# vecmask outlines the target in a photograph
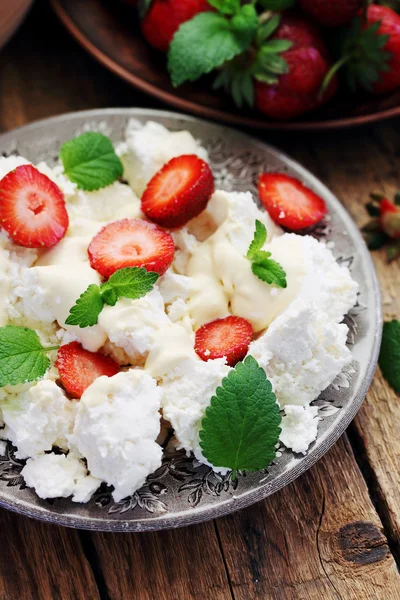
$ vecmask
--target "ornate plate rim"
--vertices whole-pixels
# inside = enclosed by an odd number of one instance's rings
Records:
[[[327,452],[344,432],[358,411],[370,386],[378,360],[382,330],[382,314],[380,290],[372,259],[358,228],[347,211],[333,193],[313,174],[297,162],[273,146],[247,134],[225,126],[184,114],[171,111],[140,108],[107,108],[67,113],[36,121],[9,131],[0,135],[0,147],[16,134],[27,133],[44,126],[51,128],[52,124],[65,122],[76,118],[89,119],[121,116],[132,117],[138,116],[181,119],[199,123],[235,133],[238,139],[243,139],[257,146],[262,147],[294,169],[303,177],[321,189],[334,205],[359,244],[359,251],[371,277],[372,288],[371,293],[376,305],[374,339],[365,376],[360,383],[352,401],[342,411],[340,420],[325,435],[321,443],[315,445],[301,461],[258,490],[250,490],[238,497],[233,496],[215,506],[198,506],[191,512],[178,512],[170,516],[152,516],[152,520],[112,520],[101,517],[97,518],[82,517],[76,514],[72,517],[54,512],[49,512],[40,507],[33,507],[24,500],[11,500],[0,497],[0,506],[24,515],[56,524],[74,528],[102,531],[150,531],[180,527],[198,523],[229,514],[260,501],[293,481],[308,469]]]

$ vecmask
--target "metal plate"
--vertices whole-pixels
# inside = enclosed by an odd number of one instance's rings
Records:
[[[116,142],[121,140],[128,120],[133,117],[143,124],[149,120],[157,121],[172,130],[188,129],[208,149],[217,187],[228,190],[256,192],[257,175],[264,170],[279,170],[294,175],[325,199],[328,206],[328,218],[311,233],[316,237],[329,242],[338,261],[349,266],[353,276],[360,286],[358,302],[345,319],[349,327],[348,343],[354,360],[321,395],[315,403],[320,409],[319,435],[304,457],[280,448],[275,462],[264,472],[242,474],[233,482],[229,475],[222,476],[183,453],[165,454],[163,464],[134,495],[118,503],[113,502],[110,489],[102,486],[87,505],[75,504],[68,499],[40,500],[33,491],[25,487],[20,473],[24,462],[15,459],[10,443],[5,456],[0,457],[0,505],[25,515],[67,526],[97,530],[126,531],[156,530],[192,524],[223,515],[249,505],[275,492],[292,481],[319,459],[341,435],[357,412],[368,389],[376,366],[380,343],[382,319],[379,290],[370,255],[354,222],[333,194],[308,171],[279,151],[246,135],[224,127],[179,114],[141,109],[104,109],[65,115],[38,122],[0,136],[0,154],[18,153],[35,162],[45,160],[52,164],[57,160],[60,144],[85,130],[100,130]]]

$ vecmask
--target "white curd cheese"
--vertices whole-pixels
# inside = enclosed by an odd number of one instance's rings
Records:
[[[155,343],[162,328],[168,326],[170,321],[164,310],[164,301],[158,289],[154,289],[144,297],[135,300],[124,298],[119,299],[114,306],[105,306],[99,316],[99,325],[106,334],[112,344],[123,349],[134,365],[143,361]]]
[[[10,395],[5,399],[0,401],[5,427],[0,433],[1,438],[10,440],[17,448],[16,456],[22,459],[40,454],[51,450],[54,445],[64,449],[68,449],[67,438],[72,431],[76,407],[76,402],[69,400],[53,380],[42,380],[35,384],[28,384],[28,389],[15,395]]]
[[[265,371],[272,384],[279,403],[282,407],[287,404],[306,405],[319,396],[320,392],[327,388],[339,373],[351,360],[351,354],[346,345],[346,341],[348,329],[346,325],[328,321],[325,315],[311,304],[306,305],[302,299],[297,299],[279,316],[271,324],[267,330],[255,341],[250,344],[248,354],[253,356]]]
[[[91,474],[114,487],[113,498],[118,501],[134,493],[145,481],[146,477],[161,465],[162,449],[155,441],[160,432],[160,417],[161,391],[149,374],[139,369],[132,369],[110,377],[100,377],[85,391],[79,403],[73,434],[70,441],[86,459]]]
[[[171,132],[160,124],[150,121],[143,126],[133,119],[128,125],[126,132],[126,142],[117,150],[121,157],[124,167],[124,176],[136,194],[141,196],[148,182],[156,172],[160,170],[164,164],[174,157],[186,154],[195,154],[204,160],[208,160],[207,153],[188,131]]]
[[[11,155],[7,157],[0,156],[0,181],[6,175],[18,167],[23,165],[32,164],[28,160],[21,156]]]
[[[21,472],[28,487],[34,488],[38,496],[43,499],[50,498],[67,497],[72,496],[72,501],[77,502],[88,502],[93,494],[101,484],[101,480],[95,478],[87,473],[87,469],[81,460],[70,453],[68,455],[49,453],[34,457],[29,459]]]
[[[176,437],[179,443],[179,448],[183,448],[188,452],[192,451],[201,462],[206,462],[201,452],[199,441],[199,433],[206,408],[209,406],[212,397],[225,376],[229,373],[230,369],[223,358],[204,362],[196,357],[185,359],[164,377],[161,384],[162,394],[163,417],[170,422],[175,432]]]
[[[308,406],[286,405],[284,409],[286,414],[282,417],[280,440],[288,449],[292,449],[293,452],[305,454],[309,446],[317,438],[318,418],[318,408],[313,406]]]

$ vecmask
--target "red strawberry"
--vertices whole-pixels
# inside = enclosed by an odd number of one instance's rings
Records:
[[[400,211],[399,207],[394,204],[387,199],[383,198],[380,203],[380,220],[382,229],[390,238],[395,239],[400,238]]]
[[[336,27],[347,23],[358,14],[359,11],[365,3],[365,0],[336,0],[332,1],[322,0],[299,0],[299,4],[302,9],[308,13],[320,23],[327,26]]]
[[[16,244],[26,247],[34,248],[49,247],[58,243],[65,236],[69,223],[68,215],[66,209],[63,194],[55,183],[31,165],[22,165],[7,174],[0,182],[0,224]]]
[[[155,48],[162,51],[167,52],[171,41],[176,31],[181,24],[191,19],[197,14],[201,12],[211,11],[212,9],[206,0],[153,0],[149,9],[142,21],[142,32],[147,41]]]
[[[99,353],[94,353],[86,350],[77,342],[73,342],[60,347],[56,363],[62,385],[69,395],[75,398],[80,398],[86,389],[100,376],[106,376],[110,377],[116,374],[120,371],[120,367],[114,360]]]
[[[106,225],[92,240],[88,248],[88,252],[91,266],[105,277],[110,277],[116,270],[126,267],[144,267],[149,271],[153,271],[162,275],[171,264],[174,256],[174,244],[172,236],[154,224],[138,219],[124,219]]]
[[[197,330],[195,337],[195,350],[199,357],[204,361],[225,357],[228,365],[233,366],[246,356],[253,334],[253,330],[251,325],[246,319],[235,316],[230,316],[225,318],[216,320],[204,325]]]
[[[258,189],[261,201],[271,217],[273,221],[282,226],[294,231],[309,227],[317,223],[323,218],[326,213],[326,206],[324,201],[310,189],[305,186],[298,180],[283,173],[265,173],[260,175],[258,185]]]
[[[151,179],[142,197],[142,210],[149,219],[165,227],[172,228],[181,227],[204,210],[214,190],[214,181],[212,173],[207,163],[195,155],[183,155],[172,159]]]
[[[368,8],[364,19],[364,12],[354,19],[352,26],[348,30],[342,41],[342,50],[337,62],[332,69],[331,73],[337,72],[340,68],[345,70],[348,84],[353,91],[358,87],[377,93],[383,93],[391,91],[400,86],[400,16],[388,7],[372,4]],[[329,74],[324,81],[324,88],[329,82],[331,78]]]
[[[289,119],[314,109],[327,102],[335,92],[337,87],[337,80],[333,77],[323,94],[320,94],[321,86],[330,69],[327,49],[318,30],[309,20],[301,16],[290,14],[283,16],[279,28],[271,38],[292,41],[292,46],[280,55],[287,62],[287,72],[280,75],[276,83],[265,83],[262,77],[255,76],[255,104],[260,111],[273,118],[280,119]]]

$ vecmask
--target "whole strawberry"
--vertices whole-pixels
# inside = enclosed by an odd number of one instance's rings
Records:
[[[400,16],[389,7],[373,4],[368,7],[367,12],[362,11],[353,21],[352,25],[344,34],[338,60],[324,82],[323,89],[330,84],[331,76],[340,69],[344,69],[347,81],[351,90],[362,88],[375,93],[383,93],[391,91],[400,86]]]
[[[395,196],[393,203],[386,197],[381,194],[370,194],[371,201],[367,203],[366,208],[369,214],[373,219],[366,224],[362,229],[365,240],[370,250],[377,250],[385,246],[388,259],[390,261],[394,260],[400,257],[400,193],[398,192]]]
[[[141,23],[142,32],[145,38],[152,46],[161,51],[167,52],[171,41],[175,33],[181,24],[191,19],[197,14],[203,12],[213,10],[206,0],[153,0]]]
[[[299,15],[287,14],[282,17],[279,28],[272,37],[272,40],[285,40],[291,42],[290,48],[281,53],[281,58],[285,60],[287,65],[286,71],[280,75],[276,83],[269,83],[263,80],[262,73],[255,73],[255,105],[262,112],[270,117],[278,119],[290,119],[312,110],[327,102],[335,92],[337,87],[336,78],[333,76],[324,92],[320,94],[321,86],[331,67],[328,56],[328,51],[318,30],[308,18]]]
[[[302,9],[313,17],[318,22],[326,26],[333,27],[341,26],[350,22],[354,18],[365,3],[365,0],[337,0],[333,1],[321,0],[299,0],[299,4]]]

